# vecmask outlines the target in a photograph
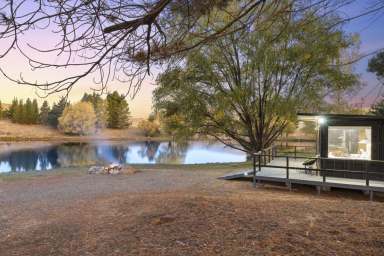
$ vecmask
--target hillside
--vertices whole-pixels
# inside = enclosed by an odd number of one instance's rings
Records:
[[[3,109],[4,110],[8,110],[11,105],[9,104],[1,103],[1,105]]]
[[[0,120],[0,141],[77,141],[100,140],[149,140],[143,134],[140,129],[134,127],[126,129],[119,130],[113,129],[106,129],[98,134],[91,136],[69,136],[61,133],[57,130],[46,126],[40,125],[28,125],[16,124],[11,122],[7,120]],[[157,139],[162,139],[160,138],[154,138]]]

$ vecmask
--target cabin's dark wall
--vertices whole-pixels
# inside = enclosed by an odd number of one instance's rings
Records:
[[[326,171],[326,176],[365,179],[367,174],[363,172],[369,171],[369,179],[375,179],[384,180],[384,162],[378,162],[362,160],[342,159],[324,159],[328,157],[328,126],[364,126],[371,127],[372,135],[371,144],[372,142],[371,160],[384,160],[384,120],[368,119],[359,119],[329,118],[326,123],[320,126],[319,138],[320,146],[320,156],[323,158],[320,162],[321,169],[333,169],[351,171],[349,172]]]

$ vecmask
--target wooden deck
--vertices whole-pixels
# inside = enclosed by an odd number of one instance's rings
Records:
[[[303,168],[303,163],[305,159],[290,159],[289,166],[289,174],[287,178],[286,159],[278,157],[265,166],[262,166],[260,172],[256,167],[256,181],[268,181],[286,183],[290,188],[292,184],[301,184],[315,186],[319,192],[323,188],[331,189],[332,187],[337,188],[341,188],[373,192],[373,191],[384,192],[384,181],[369,180],[369,185],[367,186],[365,179],[352,179],[346,178],[326,177],[324,183],[323,177],[314,172],[310,173],[306,173],[304,170],[294,169],[296,167]],[[253,180],[253,168],[242,172],[230,173],[220,178],[228,180],[242,179]]]

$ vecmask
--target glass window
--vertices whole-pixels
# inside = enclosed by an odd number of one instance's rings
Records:
[[[362,159],[371,160],[371,127],[359,127],[337,126],[328,126],[328,158],[339,158],[358,159]]]

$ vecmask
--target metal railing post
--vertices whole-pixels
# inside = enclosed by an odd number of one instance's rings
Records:
[[[365,167],[366,179],[366,186],[368,186],[368,188],[370,184],[369,177],[369,172],[367,167],[367,163],[365,163]]]
[[[254,152],[253,155],[253,186],[256,187],[256,158]]]
[[[297,147],[295,144],[294,149],[294,156],[296,160],[297,157]]]
[[[326,183],[326,172],[328,171],[325,170],[320,171],[323,172],[323,183]]]
[[[269,148],[268,153],[268,163],[272,162],[271,161],[271,148]]]
[[[266,165],[267,161],[266,163],[266,154],[264,150],[262,151],[263,157],[263,165]]]
[[[289,156],[286,156],[286,179],[289,180]]]
[[[261,156],[259,153],[258,158],[258,166],[259,168],[258,167],[260,173],[261,171]]]

